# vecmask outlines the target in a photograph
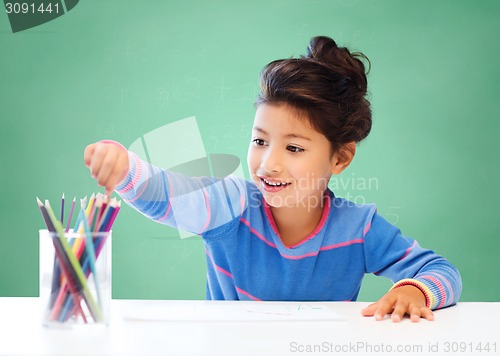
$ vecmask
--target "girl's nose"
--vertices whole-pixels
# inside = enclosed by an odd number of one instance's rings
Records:
[[[275,149],[273,149],[269,147],[266,151],[264,155],[262,156],[261,167],[265,170],[271,173],[272,172],[281,172],[283,169],[282,158],[280,153]]]

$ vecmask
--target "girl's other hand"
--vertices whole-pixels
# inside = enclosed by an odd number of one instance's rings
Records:
[[[423,293],[416,287],[411,285],[407,285],[392,289],[376,302],[363,309],[361,312],[363,316],[374,316],[376,320],[382,320],[386,314],[391,313],[391,317],[392,321],[397,322],[401,321],[406,313],[408,314],[412,322],[418,322],[420,318],[424,318],[430,321],[434,320],[434,314],[426,305],[426,299]]]
[[[99,186],[105,187],[107,196],[110,196],[114,189],[124,178],[128,172],[129,168],[128,151],[124,146],[117,142],[108,140],[104,140],[89,145],[85,148],[84,155],[84,163],[89,169],[93,178],[96,179]]]

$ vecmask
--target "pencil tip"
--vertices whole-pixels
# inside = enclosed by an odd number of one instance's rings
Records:
[[[62,199],[66,198],[65,197],[64,192],[62,195]]]
[[[38,205],[40,206],[44,205],[43,204],[39,198],[37,197],[36,197]]]

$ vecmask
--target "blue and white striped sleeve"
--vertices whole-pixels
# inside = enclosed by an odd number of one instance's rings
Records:
[[[246,192],[246,183],[243,179],[233,176],[228,176],[224,178],[204,177],[191,177],[159,168],[144,161],[133,153],[129,151],[129,172],[116,188],[117,193],[122,197],[125,202],[149,218],[157,222],[196,234],[201,234],[226,224],[240,217],[247,203]]]
[[[406,285],[412,285],[420,289],[426,297],[427,306],[432,309],[438,309],[455,304],[459,299],[462,289],[461,277],[457,269],[447,260],[433,251],[420,247],[417,241],[402,235],[400,230],[375,212],[368,231],[364,238],[365,258],[365,268],[367,273],[372,273],[389,278],[394,284],[391,289]]]

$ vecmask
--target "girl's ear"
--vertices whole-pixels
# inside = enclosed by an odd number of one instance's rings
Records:
[[[332,165],[331,174],[339,174],[350,165],[355,155],[356,149],[356,144],[354,141],[348,143],[344,145],[338,150],[334,154],[332,158]]]

